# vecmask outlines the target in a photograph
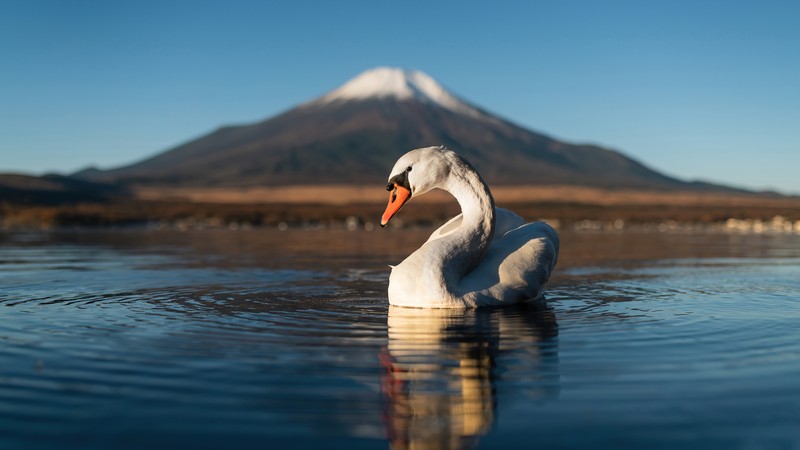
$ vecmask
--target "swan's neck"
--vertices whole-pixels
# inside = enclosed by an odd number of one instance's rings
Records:
[[[458,230],[436,241],[436,248],[428,262],[436,266],[431,268],[440,270],[425,270],[426,277],[433,278],[425,280],[431,286],[438,286],[444,291],[440,294],[447,299],[461,296],[459,288],[460,281],[477,266],[492,241],[495,223],[495,207],[493,198],[486,184],[472,167],[466,164],[457,166],[451,172],[447,181],[442,188],[454,195],[462,210],[463,218]]]

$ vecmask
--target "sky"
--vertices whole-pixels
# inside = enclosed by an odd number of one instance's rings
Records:
[[[686,180],[704,180],[740,187],[800,194],[800,25],[800,1],[660,1],[424,1],[166,1],[0,0],[0,172],[69,173],[90,166],[111,168],[146,158],[223,126],[260,121],[328,92],[370,67],[390,66],[421,70],[464,99],[527,128],[572,143],[592,143],[618,150],[664,173]]]

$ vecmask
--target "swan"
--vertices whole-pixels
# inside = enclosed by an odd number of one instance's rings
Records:
[[[496,207],[488,187],[476,170],[461,156],[444,146],[413,149],[401,157],[391,171],[387,186],[389,201],[381,220],[382,228],[411,199],[437,188],[445,190],[454,196],[460,205],[462,212],[433,232],[426,242],[398,265],[392,267],[389,280],[388,296],[390,305],[423,308],[455,308],[462,309],[513,304],[541,297],[543,288],[556,264],[559,246],[558,233],[544,222],[527,223],[518,215],[508,210]]]

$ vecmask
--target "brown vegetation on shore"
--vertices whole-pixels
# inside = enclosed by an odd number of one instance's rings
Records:
[[[0,228],[43,228],[67,226],[115,226],[142,225],[196,227],[241,226],[340,226],[344,223],[375,226],[385,205],[387,193],[378,187],[340,186],[288,186],[284,187],[249,189],[138,189],[137,198],[107,203],[89,203],[55,206],[27,206],[0,204]],[[515,211],[529,220],[545,218],[566,226],[584,221],[632,224],[656,224],[671,221],[683,223],[724,223],[728,218],[767,220],[779,215],[790,221],[800,220],[800,198],[749,194],[709,192],[656,192],[621,190],[606,190],[576,187],[500,186],[493,190],[497,204]],[[445,192],[427,194],[417,199],[398,216],[397,224],[423,226],[440,224],[459,212],[458,204]]]
[[[799,207],[800,198],[772,195],[717,191],[664,191],[621,189],[604,189],[575,186],[547,186],[529,185],[507,186],[492,186],[492,193],[497,203],[518,204],[569,203],[610,206],[633,205],[726,206],[744,206]],[[187,201],[200,203],[251,204],[316,204],[337,205],[383,203],[388,194],[379,186],[339,185],[293,185],[247,188],[204,188],[140,187],[133,190],[139,200],[158,201]],[[452,197],[444,191],[435,191],[415,199],[415,203],[431,203],[438,204],[451,202]]]

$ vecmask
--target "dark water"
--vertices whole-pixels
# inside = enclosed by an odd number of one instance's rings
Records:
[[[562,234],[562,258],[544,304],[464,312],[389,309],[386,302],[387,264],[396,262],[426,238],[424,232],[385,230],[371,232],[254,230],[245,232],[199,231],[184,233],[141,231],[0,234],[0,448],[521,448],[687,448],[800,449],[800,236],[732,235]]]

